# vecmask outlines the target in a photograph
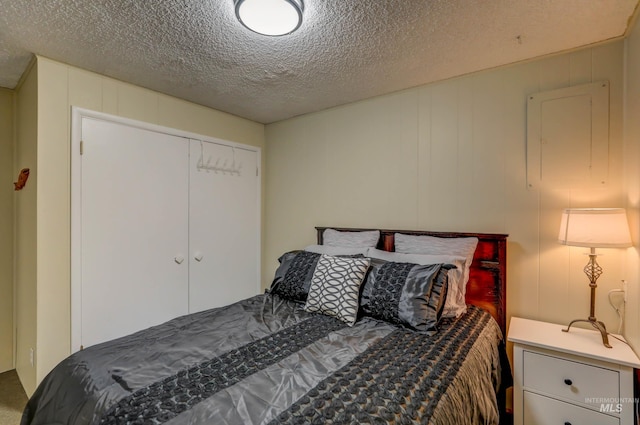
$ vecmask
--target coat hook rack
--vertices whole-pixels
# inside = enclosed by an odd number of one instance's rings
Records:
[[[218,173],[241,176],[242,163],[236,163],[235,156],[235,148],[231,147],[233,158],[231,164],[228,164],[228,159],[217,158],[214,164],[212,164],[212,158],[210,155],[205,162],[204,155],[204,147],[203,142],[200,143],[201,149],[201,155],[197,164],[197,170]]]

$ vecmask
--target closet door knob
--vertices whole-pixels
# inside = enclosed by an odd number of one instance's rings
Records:
[[[571,379],[565,379],[564,382],[566,385],[571,386],[573,384]]]
[[[203,258],[203,255],[200,253],[196,253],[194,257],[194,258],[197,262],[201,262]]]
[[[184,261],[184,257],[180,256],[176,256],[174,259],[174,261],[178,264],[180,264]]]

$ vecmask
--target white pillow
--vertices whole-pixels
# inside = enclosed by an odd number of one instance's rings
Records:
[[[362,247],[341,247],[337,246],[315,245],[310,245],[303,250],[314,253],[336,256],[341,255],[366,255],[368,248]]]
[[[335,317],[351,326],[356,322],[359,305],[359,290],[370,264],[367,258],[348,258],[323,255],[319,259],[312,278],[309,292],[304,309],[309,312],[316,312]]]
[[[438,264],[443,263],[455,265],[457,268],[448,270],[448,290],[442,317],[457,317],[466,312],[466,304],[465,300],[466,290],[466,283],[464,279],[464,274],[466,258],[461,256],[417,254],[408,254],[384,251],[373,248],[369,248],[367,252],[367,257],[380,259],[386,261],[404,263],[412,263],[422,265]]]
[[[464,278],[465,286],[469,279],[469,271],[478,242],[477,237],[455,238],[442,238],[430,236],[418,236],[395,233],[394,238],[395,252],[401,253],[439,255],[461,256],[466,258]]]
[[[370,231],[338,231],[334,229],[325,229],[323,233],[323,245],[330,246],[357,248],[362,248],[375,247],[377,244],[380,237],[380,233],[378,230]]]

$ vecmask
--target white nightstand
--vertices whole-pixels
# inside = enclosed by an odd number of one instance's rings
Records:
[[[514,388],[513,393],[514,425],[547,425],[551,424],[568,425],[633,425],[634,419],[633,368],[640,368],[640,361],[630,347],[614,338],[608,338],[613,348],[604,347],[599,332],[572,327],[569,333],[561,332],[566,326],[513,317],[510,322],[508,340],[514,343]]]

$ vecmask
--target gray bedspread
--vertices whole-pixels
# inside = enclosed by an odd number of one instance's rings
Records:
[[[184,316],[125,337],[88,348],[65,359],[43,380],[25,409],[21,425],[66,424],[155,424],[178,425],[189,424],[376,423],[497,424],[499,420],[496,392],[504,375],[511,376],[508,368],[501,372],[502,336],[498,326],[488,313],[474,307],[458,319],[443,319],[437,334],[430,336],[364,317],[351,328],[333,318],[304,312],[301,305],[265,293],[222,308]]]

